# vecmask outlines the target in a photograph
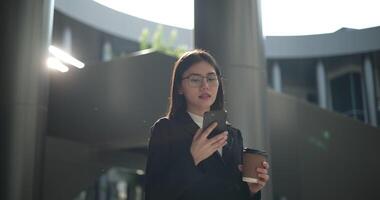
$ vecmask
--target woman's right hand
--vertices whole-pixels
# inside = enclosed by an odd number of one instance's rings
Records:
[[[217,123],[215,122],[212,124],[206,129],[202,131],[202,129],[198,129],[196,133],[193,138],[193,140],[191,146],[191,153],[194,160],[195,165],[197,165],[202,161],[210,156],[216,151],[220,148],[227,144],[227,131],[225,131],[209,139],[207,138],[208,136],[217,125]]]

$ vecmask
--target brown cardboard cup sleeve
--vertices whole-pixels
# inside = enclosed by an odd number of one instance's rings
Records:
[[[267,161],[268,156],[266,152],[260,150],[248,148],[244,148],[243,151],[243,168],[242,172],[243,176],[242,177],[242,181],[250,183],[257,183],[259,179],[258,174],[256,170],[259,167],[263,167],[263,164],[262,166],[263,161]]]

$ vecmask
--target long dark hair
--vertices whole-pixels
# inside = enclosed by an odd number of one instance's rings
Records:
[[[191,66],[200,62],[204,61],[210,64],[215,70],[218,78],[219,84],[217,95],[215,101],[211,106],[210,110],[220,110],[224,109],[224,93],[223,86],[221,78],[221,74],[216,62],[212,55],[205,51],[200,49],[194,49],[196,50],[189,51],[185,53],[178,59],[174,65],[171,81],[171,89],[169,101],[169,109],[167,115],[168,118],[173,118],[182,113],[182,114],[186,112],[187,108],[186,100],[184,95],[178,93],[180,87],[182,82],[182,77],[185,71],[187,71]]]

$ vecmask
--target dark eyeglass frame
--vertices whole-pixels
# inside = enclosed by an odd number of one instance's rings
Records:
[[[215,86],[219,84],[219,78],[222,78],[215,73],[210,73],[205,76],[198,74],[191,74],[187,76],[182,78],[181,80],[189,79],[195,76],[196,77],[200,77],[201,79],[200,85],[191,85],[191,81],[189,84],[190,86],[195,87],[200,87],[202,85],[203,81],[203,79],[206,79],[206,81],[209,85],[214,86]],[[211,75],[213,79],[215,76],[215,85],[214,84],[210,84],[211,82],[209,81]]]

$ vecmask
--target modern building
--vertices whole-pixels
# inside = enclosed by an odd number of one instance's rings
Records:
[[[337,112],[375,126],[380,125],[380,56],[380,27],[357,30],[344,28],[332,33],[301,36],[267,36],[264,41],[268,73],[268,85],[276,91],[291,95],[331,111]],[[91,1],[75,2],[57,1],[56,5],[54,22],[53,39],[52,43],[65,49],[72,48],[73,54],[88,64],[106,61],[116,57],[120,57],[139,50],[139,39],[144,28],[148,28],[152,33],[157,28],[158,24],[115,11]],[[193,45],[193,34],[191,30],[164,25],[163,40],[167,40],[170,31],[174,29],[178,31],[178,37],[174,46],[185,45],[191,49]],[[81,10],[84,6],[89,9]]]
[[[151,50],[139,51],[141,31],[145,28],[154,31],[158,24],[111,10],[93,1],[55,0],[55,6],[52,45],[63,49],[85,63],[86,67],[81,69],[71,68],[68,72],[48,71],[41,67],[40,58],[45,56],[49,36],[48,9],[53,1],[8,1],[11,5],[7,13],[6,34],[8,53],[4,58],[4,73],[0,73],[5,95],[2,99],[1,131],[7,133],[1,140],[1,163],[5,168],[1,175],[6,177],[6,187],[2,187],[0,195],[6,194],[14,199],[26,199],[33,195],[35,199],[95,199],[99,200],[118,199],[141,200],[144,196],[144,170],[147,154],[147,144],[150,127],[155,120],[166,112],[170,73],[175,57]],[[270,139],[271,178],[273,186],[273,200],[304,199],[380,199],[377,189],[380,164],[378,157],[380,93],[380,27],[358,30],[342,29],[334,33],[304,36],[268,37],[264,40],[268,86],[262,94],[267,94],[266,117]],[[172,29],[176,29],[178,34],[174,47],[184,45],[193,49],[193,34],[191,30],[163,26],[163,40],[167,40]],[[248,123],[257,120],[248,118]]]
[[[337,112],[362,121],[376,127],[379,123],[380,88],[379,79],[380,38],[378,36],[380,32],[380,27],[376,27],[360,30],[342,29],[334,33],[304,36],[267,37],[265,41],[266,47],[266,53],[268,61],[269,82],[275,91],[286,93],[309,102],[317,104],[322,108]]]

